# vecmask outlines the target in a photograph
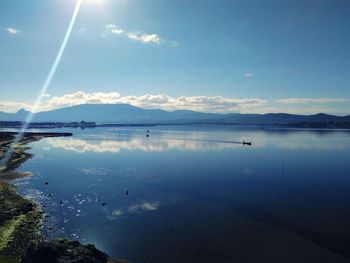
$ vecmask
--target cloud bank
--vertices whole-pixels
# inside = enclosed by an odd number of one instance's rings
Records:
[[[314,103],[330,103],[345,102],[349,102],[349,99],[343,98],[288,98],[286,99],[279,99],[278,102],[284,104],[297,104]]]
[[[202,112],[221,113],[262,113],[285,112],[300,114],[312,114],[322,112],[337,114],[350,114],[346,110],[350,100],[346,98],[287,98],[275,100],[268,100],[260,98],[235,98],[219,96],[183,96],[175,97],[165,94],[148,94],[137,96],[123,96],[117,92],[96,92],[88,93],[81,91],[73,93],[65,94],[61,96],[51,96],[48,94],[43,95],[43,102],[35,111],[45,111],[83,104],[129,104],[138,107],[148,109],[161,109],[170,111],[179,110],[190,110]],[[36,108],[32,104],[25,102],[0,101],[0,111],[11,112],[15,112],[21,108],[32,111]]]
[[[229,98],[220,96],[188,96],[174,97],[164,94],[159,94],[155,95],[149,94],[138,96],[122,96],[117,92],[105,92],[86,93],[82,91],[79,91],[74,93],[51,97],[49,97],[46,93],[44,101],[37,111],[44,111],[83,104],[129,104],[138,107],[149,109],[155,108],[158,109],[162,109],[171,111],[180,109],[207,112],[225,113],[232,112],[240,112],[261,106],[267,103],[266,100],[254,98],[246,99]],[[24,107],[27,110],[33,110],[34,106],[27,103],[20,103],[5,101],[0,101],[0,110],[9,112],[13,112]]]

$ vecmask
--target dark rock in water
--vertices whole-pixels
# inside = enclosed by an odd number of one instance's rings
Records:
[[[35,246],[30,247],[22,260],[22,263],[106,263],[110,262],[121,263],[127,263],[127,261],[117,260],[111,258],[105,253],[95,248],[95,246],[90,244],[88,245],[81,245],[78,241],[74,241],[63,239],[56,239],[48,243],[42,242]]]
[[[60,256],[60,252],[55,246],[51,246],[48,244],[40,244],[36,247],[30,247],[25,257],[22,261],[23,262],[36,262],[40,263],[41,262],[56,262],[56,261]]]

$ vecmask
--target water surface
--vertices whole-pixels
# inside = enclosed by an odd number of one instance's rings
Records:
[[[128,259],[134,262],[342,262],[349,262],[350,226],[350,133],[346,131],[282,130],[221,126],[159,126],[153,127],[71,130],[75,136],[68,138],[48,138],[32,144],[31,153],[36,154],[22,166],[20,170],[33,172],[32,177],[16,182],[20,192],[38,201],[42,204],[47,215],[43,232],[47,238],[58,236],[76,239],[84,243],[92,243],[113,256]],[[241,145],[242,140],[254,142],[252,147]],[[148,129],[150,136],[146,137]]]

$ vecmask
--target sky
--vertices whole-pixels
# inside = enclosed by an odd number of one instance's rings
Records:
[[[186,109],[209,112],[231,112],[252,113],[285,112],[301,114],[312,114],[322,112],[339,115],[350,115],[350,0],[307,0],[303,1],[287,0],[143,0],[83,0],[65,49],[54,75],[37,109],[34,105],[60,48],[76,6],[77,0],[0,0],[0,111],[14,112],[22,108],[40,111],[86,103],[126,103],[145,108],[159,108],[167,110]]]

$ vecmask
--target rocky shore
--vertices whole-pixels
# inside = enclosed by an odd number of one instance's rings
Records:
[[[27,263],[63,263],[67,262],[74,263],[126,263],[127,261],[113,259],[103,252],[100,251],[92,245],[82,245],[77,241],[73,241],[62,239],[56,239],[49,242],[43,241],[41,237],[40,230],[42,222],[43,213],[38,205],[17,194],[15,188],[10,183],[11,180],[30,175],[26,173],[17,172],[16,169],[24,162],[33,156],[25,151],[29,149],[27,144],[47,137],[72,136],[72,133],[25,133],[17,140],[17,133],[11,132],[0,132],[0,161],[1,165],[0,170],[0,263],[16,263],[20,262]]]

